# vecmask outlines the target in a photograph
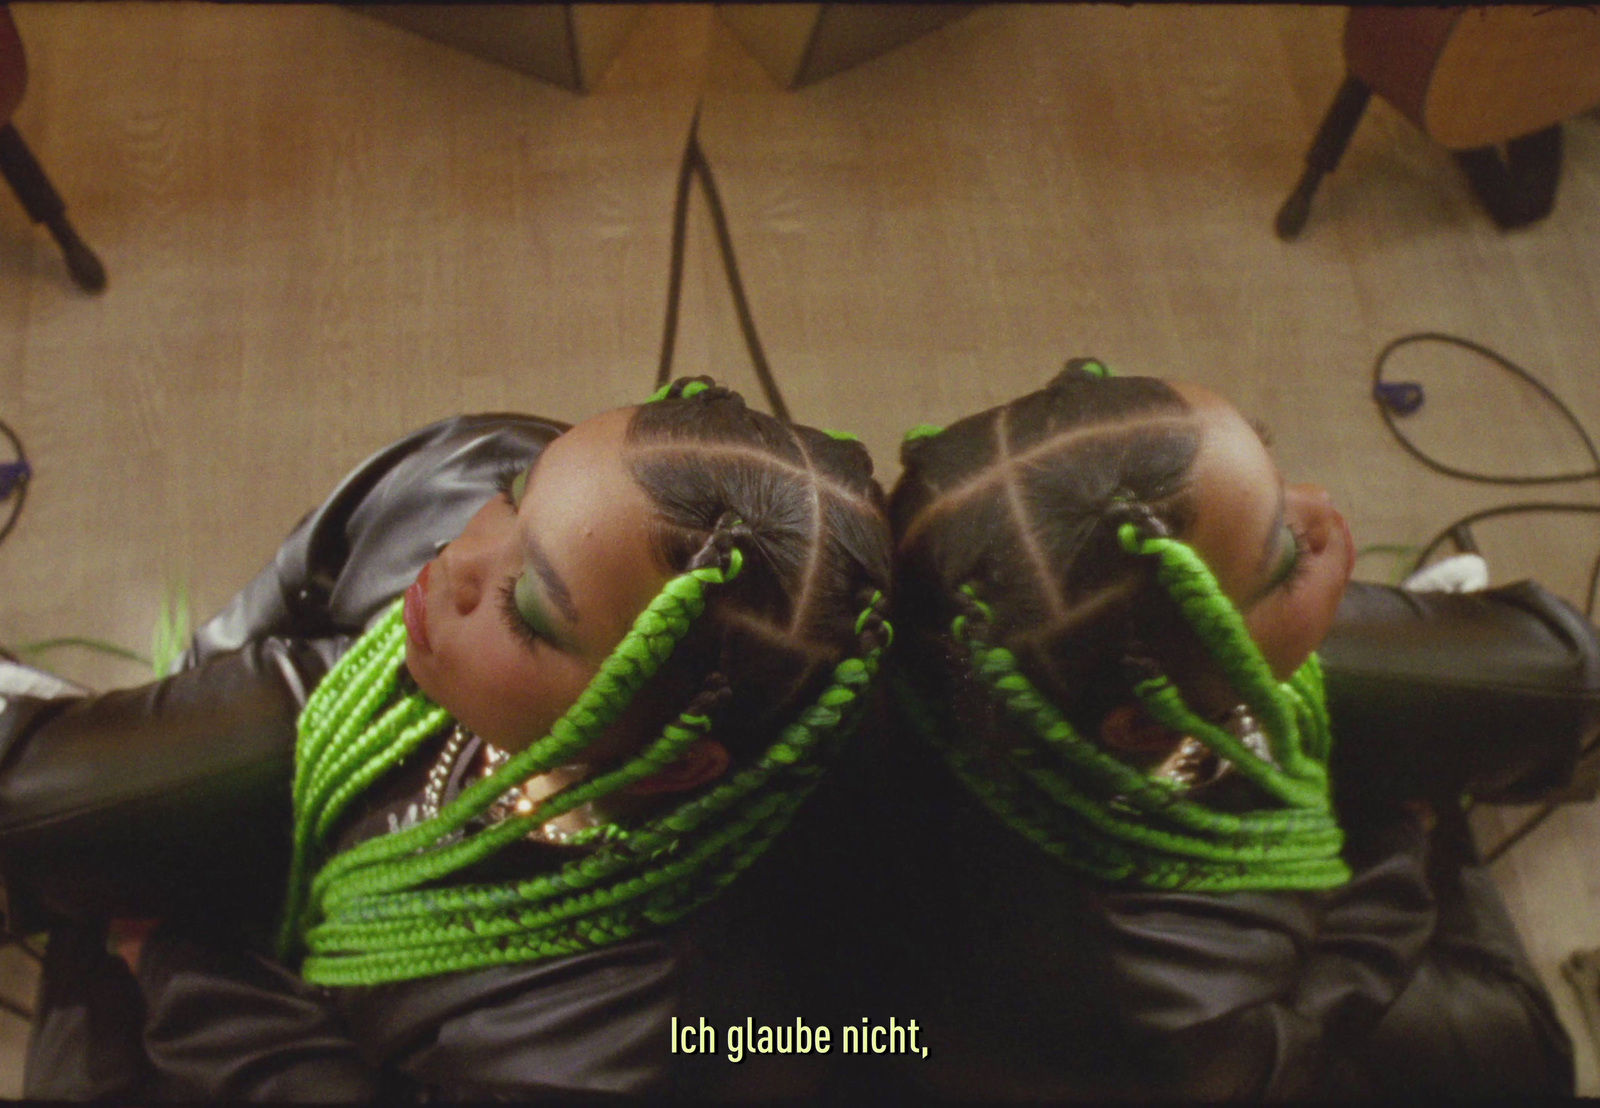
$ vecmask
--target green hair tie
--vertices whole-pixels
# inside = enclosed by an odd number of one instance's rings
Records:
[[[708,379],[698,378],[691,378],[667,383],[656,389],[644,402],[648,404],[672,398],[689,399],[714,386]]]
[[[868,621],[876,610],[882,605],[884,598],[880,591],[874,590],[868,602],[868,606],[859,613],[854,628],[855,633],[859,636],[864,630]],[[887,627],[887,621],[883,622]]]
[[[944,428],[940,426],[926,423],[921,423],[908,430],[902,440],[907,443],[934,437],[943,433]]]

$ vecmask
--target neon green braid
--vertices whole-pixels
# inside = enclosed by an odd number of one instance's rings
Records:
[[[553,725],[549,734],[512,758],[494,774],[465,791],[435,819],[398,833],[378,837],[350,850],[324,868],[313,883],[312,896],[333,905],[347,898],[414,885],[470,865],[590,797],[555,806],[573,789],[564,790],[541,807],[539,815],[504,821],[478,838],[423,855],[416,854],[483,813],[505,791],[536,775],[570,762],[622,714],[638,689],[653,676],[705,606],[704,587],[734,578],[742,565],[742,553],[736,549],[730,551],[730,566],[695,569],[672,579],[639,617],[570,709]]]
[[[1010,651],[984,641],[991,614],[969,585],[961,589],[969,612],[955,617],[950,632],[970,662],[970,671],[1006,713],[1018,732],[1001,756],[985,752],[953,733],[948,718],[904,676],[896,681],[897,696],[912,721],[941,751],[959,778],[1003,821],[1063,863],[1097,879],[1162,889],[1221,892],[1254,889],[1322,889],[1342,884],[1350,875],[1340,855],[1344,838],[1333,813],[1326,764],[1331,740],[1319,661],[1313,656],[1288,682],[1277,682],[1237,612],[1199,556],[1186,544],[1164,536],[1145,537],[1133,523],[1122,524],[1117,534],[1128,552],[1158,560],[1156,576],[1266,731],[1272,758],[1260,758],[1231,733],[1195,715],[1165,676],[1153,676],[1137,683],[1132,691],[1156,721],[1197,739],[1261,790],[1270,806],[1242,813],[1217,812],[1167,779],[1145,775],[1081,736],[1022,672]]]
[[[518,881],[472,882],[464,872],[566,811],[623,789],[669,765],[710,728],[719,688],[706,689],[638,755],[620,768],[551,795],[526,814],[483,827],[484,814],[508,789],[572,760],[611,725],[671,654],[706,607],[706,592],[738,576],[744,555],[734,546],[719,565],[701,566],[672,579],[641,615],[571,709],[538,741],[462,793],[435,817],[402,832],[378,836],[324,861],[326,839],[349,801],[451,720],[418,692],[397,696],[396,675],[405,651],[398,603],[343,658],[314,693],[302,715],[295,781],[295,850],[281,943],[286,957],[304,949],[303,976],[323,985],[371,984],[546,958],[602,946],[676,920],[714,895],[761,854],[819,779],[826,761],[853,723],[889,635],[882,596],[874,592],[856,626],[862,652],[837,664],[830,684],[749,764],[695,798],[630,827],[607,823],[589,833],[588,851],[551,872]]]

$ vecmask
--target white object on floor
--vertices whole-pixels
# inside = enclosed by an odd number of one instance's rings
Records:
[[[1473,553],[1462,553],[1443,559],[1412,574],[1403,581],[1401,587],[1410,591],[1458,593],[1481,591],[1489,586],[1489,574],[1486,560],[1480,555]]]
[[[1563,975],[1576,991],[1588,1029],[1595,1043],[1596,1049],[1600,1051],[1600,950],[1574,952],[1562,963],[1561,970]]]
[[[87,690],[80,686],[42,670],[20,663],[0,660],[0,711],[4,711],[4,698],[8,696],[26,696],[49,699],[83,695]]]

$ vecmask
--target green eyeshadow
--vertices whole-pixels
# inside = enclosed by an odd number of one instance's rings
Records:
[[[536,632],[553,642],[558,640],[558,635],[548,617],[534,584],[534,576],[526,571],[517,578],[514,587],[514,596],[518,614]]]
[[[1272,577],[1272,584],[1275,588],[1290,576],[1298,562],[1299,556],[1299,542],[1292,531],[1286,524],[1281,532],[1281,536],[1286,537],[1287,543],[1284,553],[1279,559],[1278,564]]]

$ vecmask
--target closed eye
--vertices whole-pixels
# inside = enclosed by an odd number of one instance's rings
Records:
[[[513,509],[518,508],[517,486],[520,478],[528,472],[528,467],[520,465],[509,465],[501,469],[497,474],[495,480],[495,487],[497,491]]]
[[[1311,567],[1309,542],[1305,530],[1290,524],[1286,524],[1294,542],[1294,553],[1292,561],[1280,576],[1277,586],[1291,593]]]
[[[498,591],[502,616],[513,634],[521,638],[531,651],[549,641],[521,615],[516,601],[516,578],[510,578],[500,586]]]

